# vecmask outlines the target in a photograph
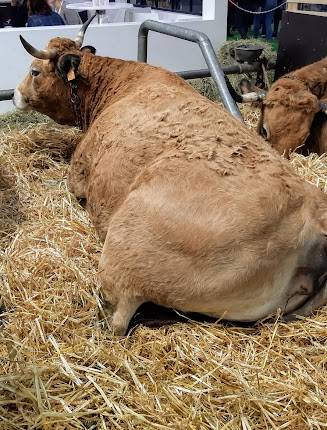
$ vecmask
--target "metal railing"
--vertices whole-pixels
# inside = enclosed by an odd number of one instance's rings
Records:
[[[219,64],[210,40],[207,35],[201,32],[186,28],[174,25],[151,20],[147,20],[140,25],[138,36],[138,61],[147,62],[148,44],[148,35],[149,31],[152,31],[178,38],[198,44],[208,67],[208,70],[216,85],[223,103],[227,110],[235,117],[242,120],[241,114],[237,105],[229,91],[225,80],[224,73]]]
[[[245,63],[241,64],[239,63],[227,66],[220,67],[225,75],[244,73],[250,73],[259,72],[261,69],[261,62],[256,62],[251,64]],[[192,70],[177,72],[178,75],[184,79],[193,79],[211,77],[211,73],[209,69],[200,69],[198,70]],[[8,90],[0,90],[0,101],[11,100],[14,93],[13,88]],[[275,62],[268,62],[267,71],[275,68]]]
[[[250,64],[248,63],[239,63],[221,67],[222,71],[223,71],[224,75],[238,74],[247,73],[253,73],[262,71],[262,62],[255,62]],[[185,79],[191,79],[211,77],[210,69],[200,69],[198,70],[193,70],[177,72],[179,76]],[[275,62],[276,61],[272,60],[267,63],[266,70],[271,70],[275,69]]]
[[[181,77],[185,79],[194,79],[199,78],[212,77],[217,87],[220,96],[224,105],[229,112],[237,118],[243,119],[236,103],[241,101],[240,96],[238,98],[235,91],[231,91],[231,87],[226,82],[225,75],[240,73],[260,72],[262,66],[260,62],[256,62],[251,64],[245,63],[238,63],[223,67],[220,66],[210,41],[207,35],[201,32],[185,28],[170,24],[147,20],[141,24],[138,36],[138,61],[147,62],[148,42],[148,35],[149,31],[153,31],[175,37],[198,44],[209,69],[183,71],[176,73]],[[0,101],[11,100],[14,94],[14,89],[0,90]],[[267,70],[275,68],[275,63],[267,63]]]
[[[0,101],[11,100],[14,94],[14,90],[12,89],[8,89],[10,90],[0,90]]]

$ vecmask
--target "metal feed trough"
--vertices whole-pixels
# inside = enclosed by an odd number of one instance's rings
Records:
[[[178,75],[185,79],[190,79],[212,77],[222,101],[227,110],[238,119],[243,119],[236,103],[245,101],[243,97],[232,87],[226,75],[232,74],[249,73],[253,72],[257,73],[257,80],[261,76],[264,71],[275,68],[275,63],[268,63],[265,58],[260,58],[263,49],[257,46],[241,45],[233,49],[231,54],[236,60],[235,64],[223,67],[220,66],[211,43],[207,35],[201,32],[190,29],[151,20],[147,20],[140,25],[138,36],[138,61],[147,62],[148,40],[149,31],[152,31],[185,40],[195,43],[199,46],[208,68],[199,70],[194,70],[178,72]],[[0,90],[0,101],[12,99],[14,90]],[[252,101],[250,96],[247,101]]]

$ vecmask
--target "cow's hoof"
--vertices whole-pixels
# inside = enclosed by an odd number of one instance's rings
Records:
[[[286,315],[285,315],[281,317],[281,321],[286,323],[298,320],[298,318],[299,318],[297,314],[291,313]]]

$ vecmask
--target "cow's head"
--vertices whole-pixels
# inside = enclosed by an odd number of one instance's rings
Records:
[[[307,89],[304,83],[294,80],[285,78],[281,78],[273,84],[266,97],[263,103],[261,118],[259,124],[259,133],[280,153],[289,156],[289,153],[304,145],[306,140],[310,133],[311,125],[316,114],[321,108],[318,98]]]
[[[78,70],[81,59],[85,52],[90,53],[90,46],[82,48],[85,31],[94,17],[93,15],[88,21],[84,23],[75,40],[63,38],[55,38],[51,40],[45,50],[38,50],[32,46],[20,36],[21,41],[24,47],[32,56],[36,58],[32,63],[28,74],[15,90],[13,101],[14,105],[19,109],[24,110],[35,110],[51,117],[57,122],[62,124],[75,125],[76,122],[74,110],[71,102],[70,87],[67,82],[75,79],[78,74]],[[94,54],[94,47],[92,51]]]

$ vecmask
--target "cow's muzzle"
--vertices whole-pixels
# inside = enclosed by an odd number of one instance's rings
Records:
[[[16,88],[14,92],[14,95],[12,100],[15,107],[20,110],[25,110],[23,111],[29,110],[28,100],[24,97],[18,88]]]

